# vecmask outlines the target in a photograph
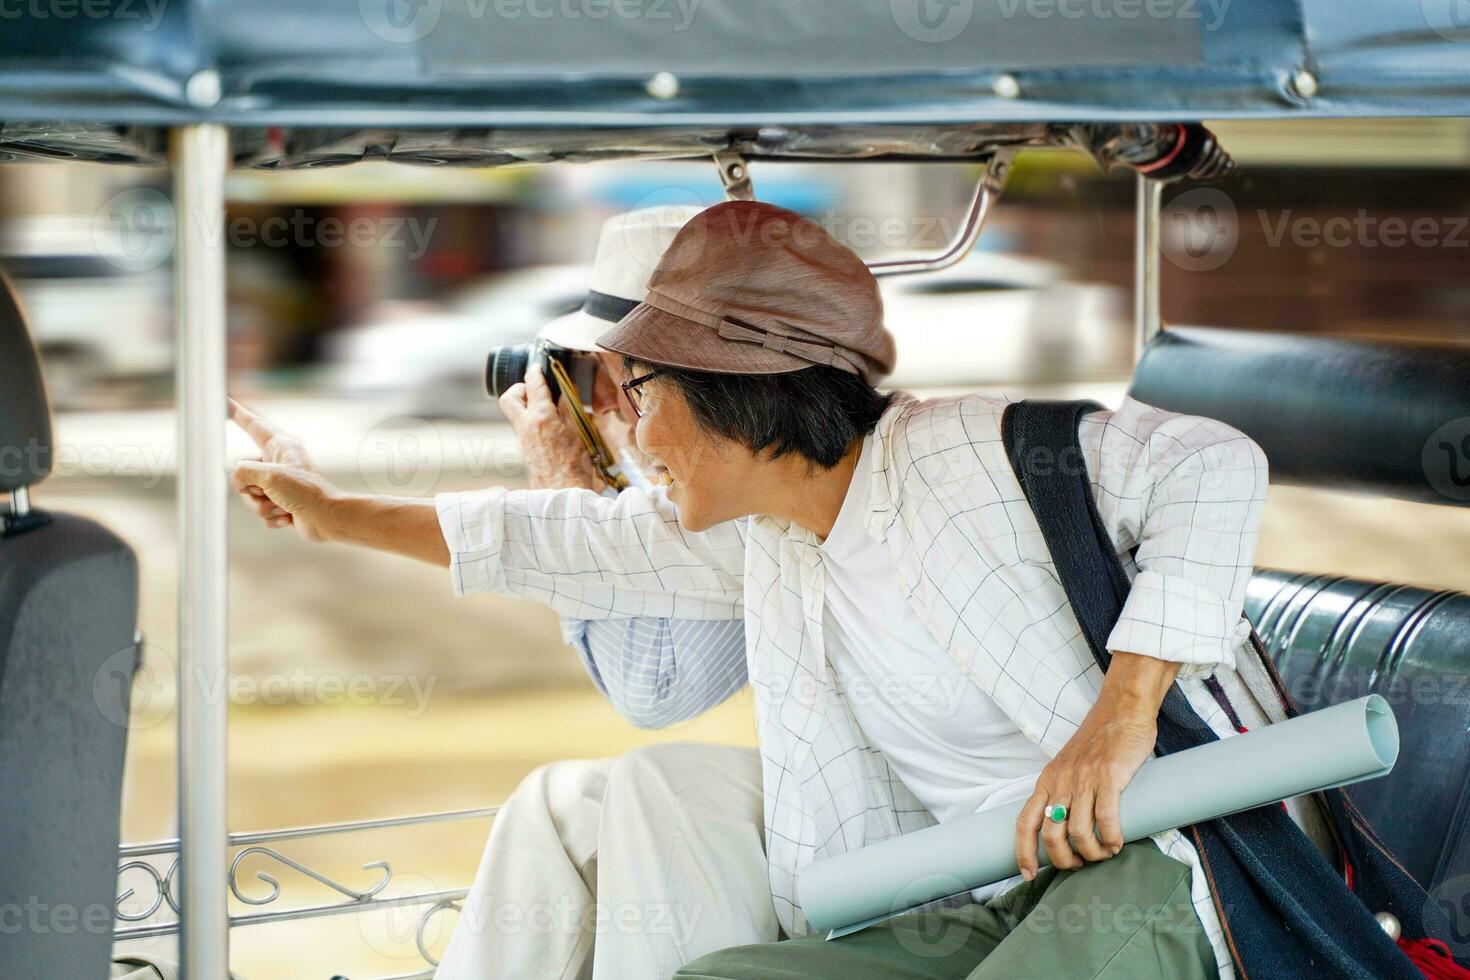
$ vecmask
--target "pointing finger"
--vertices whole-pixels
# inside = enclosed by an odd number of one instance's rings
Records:
[[[277,435],[279,430],[268,420],[234,399],[228,398],[229,418],[248,434],[263,450],[272,437]]]

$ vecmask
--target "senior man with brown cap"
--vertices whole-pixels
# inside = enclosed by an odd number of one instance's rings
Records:
[[[637,441],[667,486],[610,500],[585,491],[445,493],[429,505],[350,500],[331,505],[294,493],[287,504],[363,530],[364,542],[448,566],[456,592],[508,592],[541,598],[569,616],[743,617],[762,757],[768,899],[785,937],[806,935],[796,873],[810,862],[1013,800],[1027,800],[1015,833],[1021,876],[976,892],[965,908],[916,914],[829,944],[802,939],[714,953],[684,967],[676,976],[721,978],[1099,976],[1111,968],[1131,977],[1231,976],[1231,960],[1196,851],[1178,831],[1124,846],[1118,819],[1119,794],[1153,748],[1159,703],[1174,683],[1222,738],[1234,732],[1204,678],[1229,676],[1249,633],[1240,616],[1266,486],[1264,457],[1252,441],[1227,426],[1134,403],[1087,416],[1079,430],[1089,481],[1104,525],[1126,558],[1133,589],[1108,642],[1113,662],[1104,677],[1079,629],[999,436],[1004,400],[975,396],[925,401],[875,390],[895,358],[875,281],[860,259],[797,214],[757,202],[731,202],[708,209],[683,227],[650,279],[646,299],[599,343],[626,358]],[[1149,909],[1123,927],[1057,928],[1073,906]],[[1044,812],[1060,804],[1069,815],[1042,828]],[[1038,830],[1052,868],[1038,868]]]

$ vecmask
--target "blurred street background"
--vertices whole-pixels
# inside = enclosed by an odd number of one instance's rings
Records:
[[[599,224],[614,212],[662,203],[716,204],[723,196],[712,164],[605,164],[478,170],[377,165],[231,176],[227,222],[231,393],[303,438],[326,474],[346,487],[408,496],[522,481],[517,447],[480,380],[490,347],[530,341],[544,322],[579,305]],[[443,572],[381,555],[309,543],[233,507],[230,522],[231,621],[230,826],[236,832],[497,804],[532,767],[560,758],[608,755],[661,738],[754,743],[751,702],[743,696],[675,731],[639,732],[602,703],[544,607],[502,597],[455,599]],[[176,573],[171,211],[165,172],[64,163],[0,168],[0,266],[18,287],[41,348],[57,419],[56,473],[33,493],[36,506],[87,515],[115,529],[141,556],[144,667],[134,685],[123,838],[139,842],[176,834],[173,670]],[[1165,191],[1163,285],[1165,324],[1204,323],[1261,330],[1470,342],[1470,124],[1464,119],[1294,123],[1217,125],[1241,172],[1219,188]],[[900,342],[897,388],[1121,398],[1132,366],[1133,178],[1099,173],[1081,154],[1023,153],[975,253],[947,273],[885,282],[888,323]],[[1273,486],[1256,564],[1470,590],[1470,510]],[[757,196],[804,212],[869,259],[940,250],[955,231],[978,171],[959,165],[769,164],[752,168]],[[347,975],[414,969],[413,915],[236,929],[231,960],[245,978]],[[354,888],[377,879],[365,862],[390,860],[402,888],[457,888],[473,877],[487,821],[312,840],[290,854]],[[335,893],[297,876],[282,882],[301,902],[330,901]],[[441,916],[423,938],[440,949],[453,916]],[[232,457],[251,451],[246,439],[231,432]],[[243,874],[249,897],[270,890]]]

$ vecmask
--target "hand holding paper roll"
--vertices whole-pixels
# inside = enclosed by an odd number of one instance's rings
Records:
[[[1382,697],[1371,695],[1145,763],[1122,795],[1121,820],[1125,839],[1129,841],[1302,795],[1386,775],[1396,762],[1400,738],[1392,711]],[[798,895],[811,928],[844,935],[903,911],[1014,876],[1018,872],[1013,831],[1022,803],[1016,802],[817,862],[800,871]]]
[[[1114,856],[1124,845],[1120,816],[1121,795],[1139,769],[1153,755],[1158,738],[1158,716],[1162,702],[1172,686],[1180,665],[1151,657],[1117,650],[1108,666],[1100,694],[1078,728],[1039,774],[1031,797],[1021,809],[1015,828],[1015,847],[1021,874],[1029,881],[1037,875],[1041,850],[1053,866],[1067,870]]]

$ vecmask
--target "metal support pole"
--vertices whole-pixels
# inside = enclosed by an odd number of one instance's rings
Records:
[[[186,980],[220,980],[228,975],[227,842],[227,572],[225,436],[226,404],[225,350],[224,184],[228,163],[228,130],[216,124],[185,125],[173,132],[175,235],[175,292],[179,539],[178,636],[178,709],[179,819],[181,850],[181,966]]]
[[[1135,290],[1135,321],[1136,329],[1135,364],[1141,358],[1145,347],[1161,332],[1160,233],[1162,183],[1139,174],[1136,179]]]
[[[10,503],[9,515],[13,517],[24,517],[30,514],[30,507],[28,487],[20,487],[11,490],[9,495]]]

